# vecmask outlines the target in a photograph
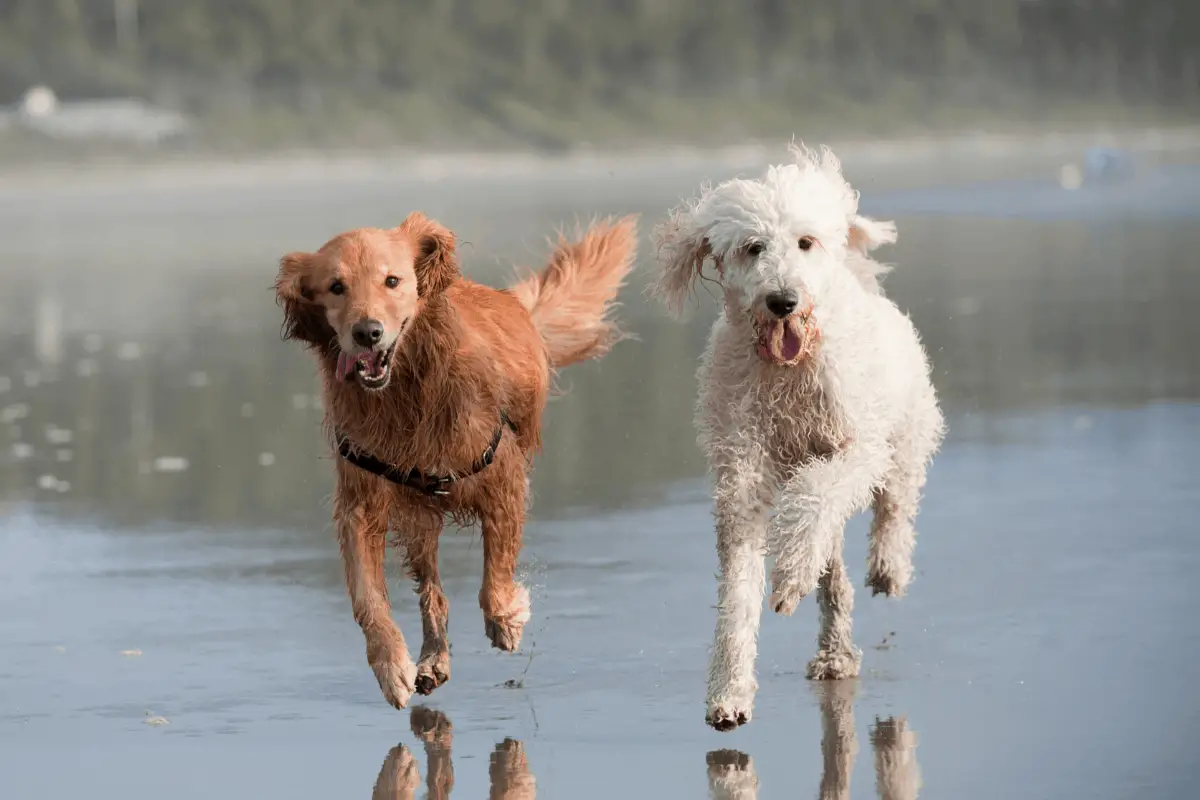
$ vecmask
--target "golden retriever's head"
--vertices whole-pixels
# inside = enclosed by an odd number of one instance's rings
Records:
[[[391,230],[362,228],[337,235],[314,253],[294,252],[282,257],[275,289],[285,313],[285,337],[305,341],[326,355],[337,354],[336,378],[356,381],[367,390],[381,390],[388,385],[393,358],[414,320],[429,301],[444,292],[458,274],[454,235],[448,229],[416,212]]]

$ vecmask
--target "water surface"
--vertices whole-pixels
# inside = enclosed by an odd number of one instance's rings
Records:
[[[921,328],[951,429],[932,471],[918,527],[917,580],[903,602],[858,596],[854,634],[865,652],[863,678],[839,688],[812,686],[802,672],[815,647],[816,609],[806,602],[793,619],[764,618],[757,717],[747,729],[722,736],[703,726],[705,658],[713,621],[715,550],[702,463],[691,424],[695,366],[716,308],[704,292],[682,325],[643,301],[639,274],[622,297],[625,325],[641,338],[561,375],[565,394],[551,402],[521,569],[536,603],[520,654],[490,651],[475,600],[483,557],[476,532],[445,535],[441,568],[451,605],[454,676],[412,719],[382,702],[349,610],[329,521],[332,465],[320,442],[317,384],[308,356],[279,338],[279,314],[269,291],[277,258],[355,224],[393,224],[420,207],[460,233],[466,271],[490,284],[505,282],[512,263],[538,265],[554,227],[598,214],[640,212],[646,229],[709,173],[703,166],[558,177],[348,179],[332,184],[0,188],[0,322],[7,345],[0,354],[0,765],[6,797],[401,796],[376,779],[414,758],[423,782],[453,769],[455,796],[476,797],[524,762],[543,797],[702,797],[730,762],[756,778],[760,798],[812,796],[848,773],[852,797],[875,797],[874,741],[898,724],[915,737],[922,797],[1189,797],[1200,774],[1194,755],[1200,710],[1192,666],[1200,656],[1195,524],[1200,455],[1199,172],[1175,166],[1120,190],[1057,190],[1043,164],[999,164],[951,175],[847,166],[869,213],[897,218],[900,234],[886,288]],[[395,614],[414,644],[420,632],[416,601],[394,569]],[[848,528],[850,571],[861,584],[866,519]]]

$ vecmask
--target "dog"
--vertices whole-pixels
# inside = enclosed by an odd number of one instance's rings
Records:
[[[706,720],[717,730],[731,730],[750,720],[757,686],[754,670],[767,554],[773,555],[771,607],[787,616],[816,588],[821,617],[818,652],[806,669],[809,679],[849,678],[858,675],[862,656],[851,640],[852,587],[843,562],[844,524],[857,511],[873,506],[866,582],[872,593],[900,597],[912,579],[913,524],[928,465],[944,437],[944,422],[931,380],[929,362],[913,322],[883,293],[880,282],[886,271],[869,253],[896,240],[895,224],[858,215],[858,195],[844,179],[838,159],[827,148],[818,153],[793,144],[793,162],[769,167],[760,180],[731,179],[678,206],[652,233],[658,268],[649,288],[677,317],[707,265],[711,264],[725,305],[711,332],[700,366],[696,422],[714,486],[718,557],[718,618],[709,669]]]
[[[445,519],[482,526],[484,565],[479,601],[491,645],[503,651],[516,651],[531,612],[528,591],[514,577],[527,509],[529,468],[540,446],[542,415],[555,370],[583,360],[599,358],[624,336],[610,315],[636,252],[636,218],[597,222],[576,241],[559,240],[545,268],[502,290],[486,287],[461,276],[454,233],[418,211],[392,229],[361,228],[336,235],[315,252],[293,252],[281,257],[274,291],[284,313],[283,338],[302,342],[317,358],[322,381],[326,431],[337,459],[333,517],[354,617],[364,633],[368,661],[389,704],[403,709],[414,691],[426,696],[449,679],[448,606],[438,574],[438,546]],[[418,664],[413,665],[404,637],[393,620],[384,573],[385,549],[391,532],[420,598],[423,638]]]

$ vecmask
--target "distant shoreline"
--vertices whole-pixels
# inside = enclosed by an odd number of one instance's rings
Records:
[[[394,175],[411,180],[484,179],[558,174],[579,177],[609,172],[612,168],[650,170],[706,165],[713,169],[748,167],[765,163],[780,154],[788,140],[752,141],[720,147],[651,145],[623,148],[580,148],[558,154],[518,150],[445,150],[394,148],[370,150],[332,150],[292,149],[250,154],[171,154],[158,151],[146,155],[68,156],[20,162],[0,159],[0,189],[49,188],[65,182],[75,189],[111,184],[225,186],[263,182],[285,184],[383,179]],[[981,131],[878,138],[847,137],[805,141],[810,147],[828,143],[845,163],[895,164],[967,158],[1052,157],[1077,158],[1090,146],[1115,146],[1146,153],[1200,153],[1200,124],[1164,126],[1089,126],[1071,130]]]

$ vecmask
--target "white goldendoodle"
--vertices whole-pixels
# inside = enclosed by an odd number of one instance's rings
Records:
[[[926,355],[912,322],[878,287],[886,268],[869,257],[869,251],[896,240],[895,225],[858,215],[858,195],[843,178],[839,161],[827,148],[818,153],[793,144],[794,163],[769,167],[761,180],[734,179],[703,190],[699,198],[680,207],[654,231],[659,270],[651,289],[677,315],[708,263],[723,292],[724,311],[713,326],[700,368],[696,423],[713,478],[719,563],[718,616],[710,661],[706,721],[718,730],[730,730],[750,720],[756,689],[755,667],[767,554],[774,556],[771,603],[776,612],[790,615],[804,597],[816,588],[821,617],[818,652],[806,671],[813,680],[856,677],[862,656],[851,640],[852,587],[843,560],[844,524],[854,513],[873,505],[866,584],[875,593],[900,597],[912,578],[913,525],[928,464],[945,434]]]

